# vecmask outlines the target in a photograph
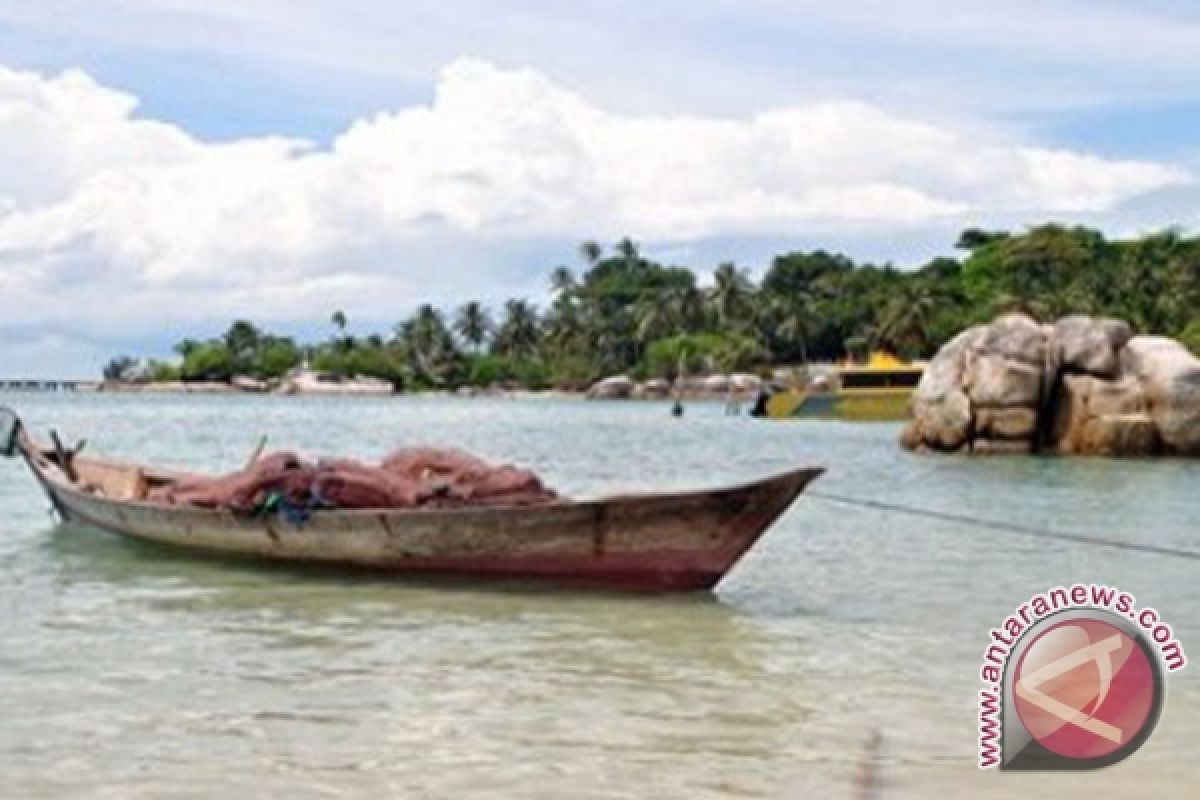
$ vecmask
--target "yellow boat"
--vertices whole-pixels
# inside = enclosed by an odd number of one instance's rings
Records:
[[[866,364],[838,366],[808,382],[804,388],[790,388],[773,394],[765,403],[765,417],[775,419],[800,417],[811,418],[834,418],[859,421],[888,421],[905,419],[909,413],[912,395],[924,370],[923,366],[905,362],[888,353],[872,353]]]

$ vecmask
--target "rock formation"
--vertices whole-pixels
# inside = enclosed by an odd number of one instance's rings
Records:
[[[624,375],[611,376],[596,382],[586,391],[589,399],[633,399],[637,400],[662,399],[678,395],[686,399],[726,400],[732,392],[735,398],[749,400],[762,388],[763,382],[758,376],[747,373],[697,375],[678,378],[674,381],[658,378],[637,382]]]
[[[1088,455],[1137,456],[1168,454],[1200,456],[1200,361],[1179,343],[1165,337],[1135,336],[1126,322],[1075,315],[1064,318],[1053,325],[1041,325],[1025,315],[1011,314],[964,331],[941,348],[925,372],[914,396],[912,420],[901,436],[902,444],[911,449],[998,454],[1045,452]]]
[[[594,384],[587,392],[588,398],[601,399],[624,399],[630,397],[635,387],[634,383],[628,376],[620,375],[606,378]]]

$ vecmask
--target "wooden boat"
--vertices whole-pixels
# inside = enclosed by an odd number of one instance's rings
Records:
[[[533,507],[499,507],[432,510],[316,510],[304,523],[294,524],[282,515],[251,516],[231,511],[151,504],[143,500],[148,488],[183,477],[180,473],[79,454],[65,449],[53,433],[53,448],[34,442],[13,412],[0,409],[0,454],[22,457],[62,519],[134,538],[208,553],[289,562],[304,562],[393,571],[397,573],[484,578],[542,579],[558,583],[659,591],[699,590],[713,587],[823,469],[803,468],[745,485],[704,491],[620,496],[577,502],[564,500]]]

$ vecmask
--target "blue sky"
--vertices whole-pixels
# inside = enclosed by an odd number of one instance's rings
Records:
[[[963,224],[1019,226],[1052,218],[1098,225],[1116,235],[1172,224],[1195,229],[1200,168],[1200,6],[1194,3],[1021,0],[1010,2],[768,0],[464,2],[47,0],[0,5],[0,148],[0,284],[23,308],[1,325],[0,374],[36,370],[88,373],[111,349],[165,349],[181,335],[207,334],[231,314],[251,315],[286,331],[318,330],[335,303],[363,328],[380,327],[426,299],[448,306],[475,296],[494,302],[513,292],[539,297],[547,268],[569,258],[579,238],[635,235],[652,252],[705,267],[730,257],[758,270],[776,250],[823,245],[908,266],[945,251]]]

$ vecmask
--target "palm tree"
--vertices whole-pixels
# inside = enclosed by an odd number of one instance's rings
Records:
[[[635,307],[634,314],[636,323],[635,336],[639,342],[646,344],[670,335],[674,326],[674,316],[671,308],[658,297],[651,295],[646,295]]]
[[[582,311],[575,299],[566,295],[559,295],[554,302],[544,322],[545,335],[560,353],[569,350],[574,343],[584,338],[585,329]]]
[[[185,359],[191,354],[198,350],[201,346],[201,342],[190,338],[184,338],[175,345],[173,349],[180,356]]]
[[[331,323],[337,331],[334,336],[332,342],[333,348],[336,352],[347,353],[354,349],[355,342],[353,337],[345,335],[345,330],[347,326],[347,317],[343,311],[337,310],[331,316]]]
[[[795,347],[799,349],[802,362],[807,362],[808,352],[808,344],[819,322],[815,310],[815,300],[809,292],[794,291],[786,293],[774,293],[768,296],[760,313],[759,328],[767,342],[775,341],[781,343],[785,352],[794,352]]]
[[[630,266],[636,264],[640,257],[638,246],[629,237],[624,237],[616,244],[614,248],[618,255]]]
[[[572,270],[565,266],[558,266],[551,272],[550,283],[553,292],[560,295],[572,291],[576,288],[577,284],[575,276]]]
[[[638,344],[647,345],[657,340],[694,332],[703,327],[705,314],[705,294],[693,285],[679,285],[653,292],[645,292],[633,309],[634,329],[634,339]]]
[[[692,332],[705,323],[705,296],[701,290],[692,285],[680,285],[668,289],[663,292],[660,300],[668,315],[673,328],[680,332]]]
[[[588,267],[593,267],[600,261],[603,256],[603,248],[599,243],[593,240],[586,240],[580,244],[579,249],[580,256]]]
[[[261,331],[253,324],[246,320],[235,320],[224,335],[223,340],[236,368],[240,370],[245,368],[252,360],[260,345]]]
[[[711,298],[718,323],[724,328],[729,329],[739,327],[749,307],[754,290],[754,286],[745,269],[739,269],[733,262],[724,262],[718,266],[714,273],[714,284],[711,290]]]
[[[542,335],[541,324],[535,308],[524,299],[511,299],[506,302],[504,319],[496,333],[493,348],[501,355],[514,359],[535,358]]]
[[[458,311],[454,325],[456,331],[462,338],[477,354],[493,329],[493,325],[489,312],[477,301],[472,301],[462,305]]]
[[[457,363],[458,355],[452,336],[441,313],[430,304],[422,304],[416,311],[413,316],[399,325],[396,330],[397,342],[408,357],[416,372],[435,385],[442,385]]]
[[[930,331],[931,319],[937,308],[936,292],[930,287],[923,285],[907,285],[901,290],[884,309],[879,325],[874,334],[874,345],[886,347],[895,352],[913,356],[919,355],[930,347]]]

